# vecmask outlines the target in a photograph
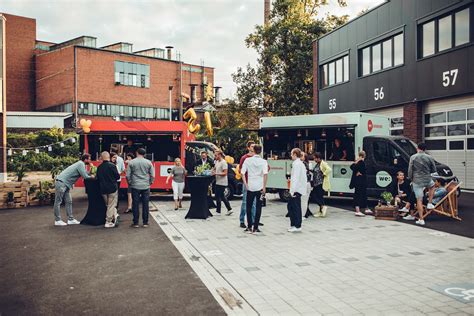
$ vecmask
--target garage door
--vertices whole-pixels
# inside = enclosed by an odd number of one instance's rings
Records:
[[[437,101],[428,103],[424,110],[424,138],[428,148],[429,153],[437,160],[450,166],[454,173],[463,183],[462,187],[468,189],[474,189],[474,96]]]

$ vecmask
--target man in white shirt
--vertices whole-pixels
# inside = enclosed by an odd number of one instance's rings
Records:
[[[242,167],[241,174],[243,175],[247,174],[248,177],[243,176],[242,179],[247,190],[246,203],[247,220],[248,224],[247,228],[245,232],[256,234],[260,233],[259,227],[259,223],[261,215],[262,205],[262,199],[261,201],[262,194],[265,195],[268,172],[268,166],[267,161],[260,156],[262,149],[261,145],[254,145],[254,155],[245,159]],[[252,206],[256,198],[256,208],[254,221],[252,224]]]
[[[290,183],[290,198],[287,206],[290,219],[290,227],[287,232],[301,232],[302,215],[301,208],[301,196],[306,195],[307,193],[307,179],[306,168],[304,164],[301,160],[302,153],[299,148],[294,148],[291,152],[291,157],[293,161],[292,165]]]

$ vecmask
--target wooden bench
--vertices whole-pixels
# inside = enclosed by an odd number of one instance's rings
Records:
[[[425,211],[422,219],[424,219],[432,213],[436,213],[445,216],[453,218],[460,221],[462,220],[458,215],[458,202],[457,191],[460,186],[462,182],[458,183],[451,181],[446,187],[447,191],[448,191],[447,195],[436,204],[434,209],[428,209],[424,207]]]

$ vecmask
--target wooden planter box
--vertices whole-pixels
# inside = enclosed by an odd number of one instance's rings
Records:
[[[398,216],[399,216],[398,207],[394,206],[390,206],[382,205],[380,206],[376,206],[375,209],[375,219],[388,220],[397,220]]]
[[[22,208],[27,206],[29,201],[28,193],[30,185],[30,181],[22,181],[20,182],[8,182],[0,183],[0,209],[15,208]],[[11,204],[7,203],[8,192],[13,192],[14,196],[14,200]]]

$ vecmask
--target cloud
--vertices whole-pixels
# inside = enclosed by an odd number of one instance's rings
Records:
[[[243,67],[248,63],[254,64],[257,56],[253,50],[246,48],[244,41],[247,35],[251,33],[256,25],[263,23],[263,0],[152,0],[83,0],[79,1],[65,0],[2,0],[1,12],[36,18],[37,22],[37,38],[45,41],[60,42],[83,35],[96,36],[98,47],[121,41],[133,43],[135,51],[153,47],[174,46],[185,62],[200,64],[202,59],[207,66],[215,67],[215,84],[223,87],[222,96],[227,98],[236,90],[230,75],[239,67]],[[349,8],[338,8],[336,0],[332,0],[322,13],[347,14],[354,16],[363,9],[377,4],[383,1],[357,0],[348,0]]]

